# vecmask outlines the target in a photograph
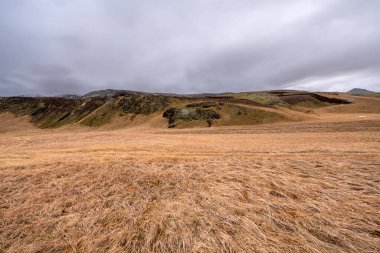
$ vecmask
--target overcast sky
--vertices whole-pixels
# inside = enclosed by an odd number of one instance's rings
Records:
[[[89,91],[108,88],[160,92],[194,93],[199,92],[248,91],[286,88],[325,91],[346,91],[354,87],[380,91],[380,1],[376,0],[265,0],[259,1],[249,0],[28,0],[0,0],[0,96],[27,94],[56,95],[65,93],[82,94]]]

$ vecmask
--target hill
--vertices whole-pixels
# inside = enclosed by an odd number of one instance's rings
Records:
[[[123,90],[107,89],[104,89],[106,90],[101,90],[89,92],[82,96],[82,98],[86,98],[101,97],[112,97],[122,93],[126,93],[133,94],[137,95],[137,94],[141,95],[146,94],[150,94],[148,93],[141,92],[137,91]]]
[[[354,88],[349,91],[347,93],[351,95],[363,95],[368,94],[375,93],[375,92],[364,89],[358,88]]]
[[[319,108],[343,104],[350,104],[349,100],[326,94],[322,94],[300,91],[274,91],[213,94],[202,94],[184,95],[149,93],[109,89],[89,93],[81,97],[72,96],[58,97],[6,97],[0,99],[0,112],[10,112],[17,116],[29,116],[32,123],[41,128],[53,128],[68,125],[80,125],[94,127],[104,126],[116,121],[121,122],[125,126],[139,119],[139,123],[150,120],[156,117],[163,117],[167,122],[167,127],[174,128],[201,127],[239,125],[247,125],[288,121],[297,121],[309,118],[313,111]]]

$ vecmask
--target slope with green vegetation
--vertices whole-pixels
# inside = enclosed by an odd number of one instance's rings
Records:
[[[0,99],[0,113],[8,111],[18,116],[23,116],[28,115],[32,117],[31,122],[35,123],[38,127],[45,128],[52,128],[70,124],[79,123],[88,126],[100,126],[109,123],[114,115],[127,115],[150,114],[164,109],[168,105],[170,98],[161,96],[151,96],[128,94],[115,97],[96,97],[77,99],[72,99],[61,97],[47,97],[43,98],[29,97],[8,97]]]
[[[345,104],[350,102],[334,97],[330,97],[314,93],[294,91],[279,91],[234,93],[197,95],[191,96],[162,95],[134,92],[107,90],[92,93],[81,98],[61,97],[10,97],[0,98],[0,112],[10,112],[17,116],[30,116],[33,123],[42,128],[52,128],[75,124],[93,127],[99,127],[110,123],[114,117],[121,117],[125,120],[133,121],[137,115],[145,115],[160,114],[167,119],[169,128],[177,127],[182,128],[191,127],[235,125],[248,125],[291,120],[284,114],[282,109],[291,110],[302,112],[310,109],[337,104]]]
[[[343,99],[333,98],[321,95],[316,93],[297,91],[268,91],[266,92],[252,92],[232,93],[228,93],[224,96],[231,96],[235,98],[249,100],[257,103],[264,106],[293,107],[291,106],[312,107],[317,107],[328,106],[332,104],[347,104],[351,102]]]
[[[231,96],[235,98],[244,99],[245,99],[258,103],[262,105],[266,105],[275,106],[273,105],[282,106],[288,106],[288,104],[280,99],[280,98],[267,92],[243,92],[241,93],[228,93],[224,95],[227,96]]]

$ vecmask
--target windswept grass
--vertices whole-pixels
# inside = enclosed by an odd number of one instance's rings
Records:
[[[379,198],[380,130],[378,121],[367,121],[364,125],[359,122],[321,124],[306,123],[258,126],[245,129],[236,128],[199,130],[151,131],[127,131],[57,132],[45,131],[19,133],[2,133],[0,140],[0,252],[380,252]]]

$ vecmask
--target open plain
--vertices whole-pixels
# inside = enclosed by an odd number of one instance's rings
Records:
[[[34,127],[26,117],[15,118],[11,113],[1,113],[0,144],[0,252],[380,252],[380,114],[358,109],[356,113],[340,112],[340,106],[318,109],[313,120],[260,125],[182,129],[169,129],[147,126],[112,130],[96,128],[73,127],[43,130]]]

